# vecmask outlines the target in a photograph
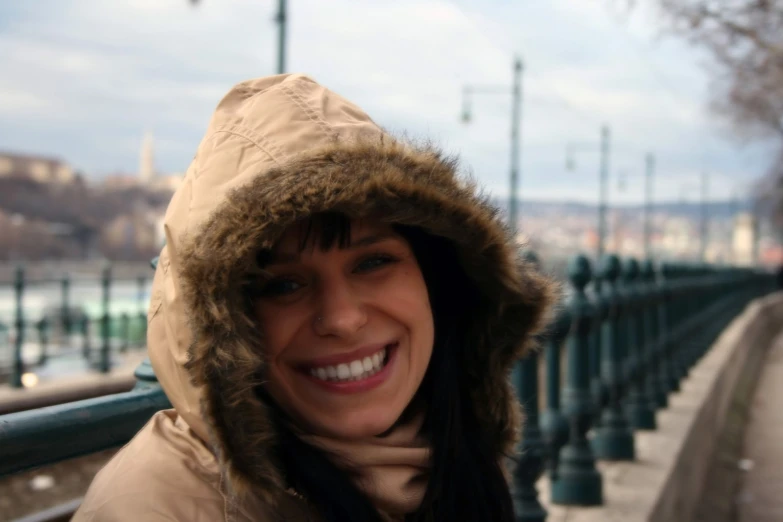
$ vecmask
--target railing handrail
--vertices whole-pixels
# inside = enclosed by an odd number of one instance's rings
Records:
[[[0,416],[0,477],[71,458],[119,446],[129,441],[152,416],[156,412],[170,407],[170,402],[161,388],[156,386],[138,388],[128,392]]]

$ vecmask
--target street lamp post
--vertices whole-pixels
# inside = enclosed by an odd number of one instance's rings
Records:
[[[599,220],[598,226],[599,230],[599,235],[597,259],[601,260],[605,252],[605,240],[607,233],[606,217],[608,200],[608,180],[609,158],[609,148],[610,132],[608,126],[604,125],[601,130],[601,150],[600,183]]]
[[[522,105],[523,98],[522,87],[523,62],[520,57],[515,57],[513,73],[511,126],[511,137],[509,195],[509,226],[514,234],[517,230],[519,217],[518,206],[518,188],[520,180],[521,137]],[[462,119],[463,123],[469,123],[472,117],[470,99],[470,94],[508,94],[508,87],[488,86],[464,86],[463,91],[463,108]]]
[[[283,74],[286,69],[286,52],[287,8],[287,0],[279,0],[278,5],[278,11],[275,20],[278,24],[278,51],[277,74]]]
[[[512,231],[516,232],[518,220],[517,210],[518,200],[519,169],[520,155],[520,130],[522,103],[522,84],[521,86],[523,66],[521,59],[515,58],[513,88],[512,96],[513,100],[512,105],[511,142],[510,173],[509,217]]]
[[[608,202],[608,186],[610,143],[610,128],[604,124],[601,128],[599,179],[598,231],[597,259],[600,260],[605,252],[605,246],[607,231],[606,217]],[[569,171],[575,168],[574,152],[580,148],[594,148],[595,144],[572,144],[568,143],[566,149],[566,166]]]
[[[646,259],[650,259],[652,253],[651,244],[652,226],[651,222],[652,216],[652,200],[653,182],[655,163],[655,158],[653,154],[646,155],[646,180],[645,193],[644,216],[644,250]]]

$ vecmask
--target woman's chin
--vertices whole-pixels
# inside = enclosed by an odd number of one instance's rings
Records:
[[[336,422],[333,420],[323,422],[318,426],[313,427],[324,435],[341,439],[359,439],[377,436],[386,432],[392,427],[402,412],[396,415],[391,412],[387,415],[378,415],[378,411],[373,411],[366,415],[362,415],[355,413],[348,416],[344,420]]]

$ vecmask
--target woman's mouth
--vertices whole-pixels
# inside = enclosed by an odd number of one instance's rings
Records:
[[[309,372],[312,377],[323,382],[344,383],[367,379],[382,371],[389,361],[390,352],[397,347],[398,343],[391,343],[375,353],[362,358],[335,365],[309,368]]]

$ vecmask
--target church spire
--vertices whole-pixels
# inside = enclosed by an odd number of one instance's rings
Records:
[[[153,138],[152,133],[148,131],[145,134],[142,143],[140,156],[139,173],[138,172],[139,179],[142,184],[150,184],[154,179],[156,174],[155,172],[153,148]]]

